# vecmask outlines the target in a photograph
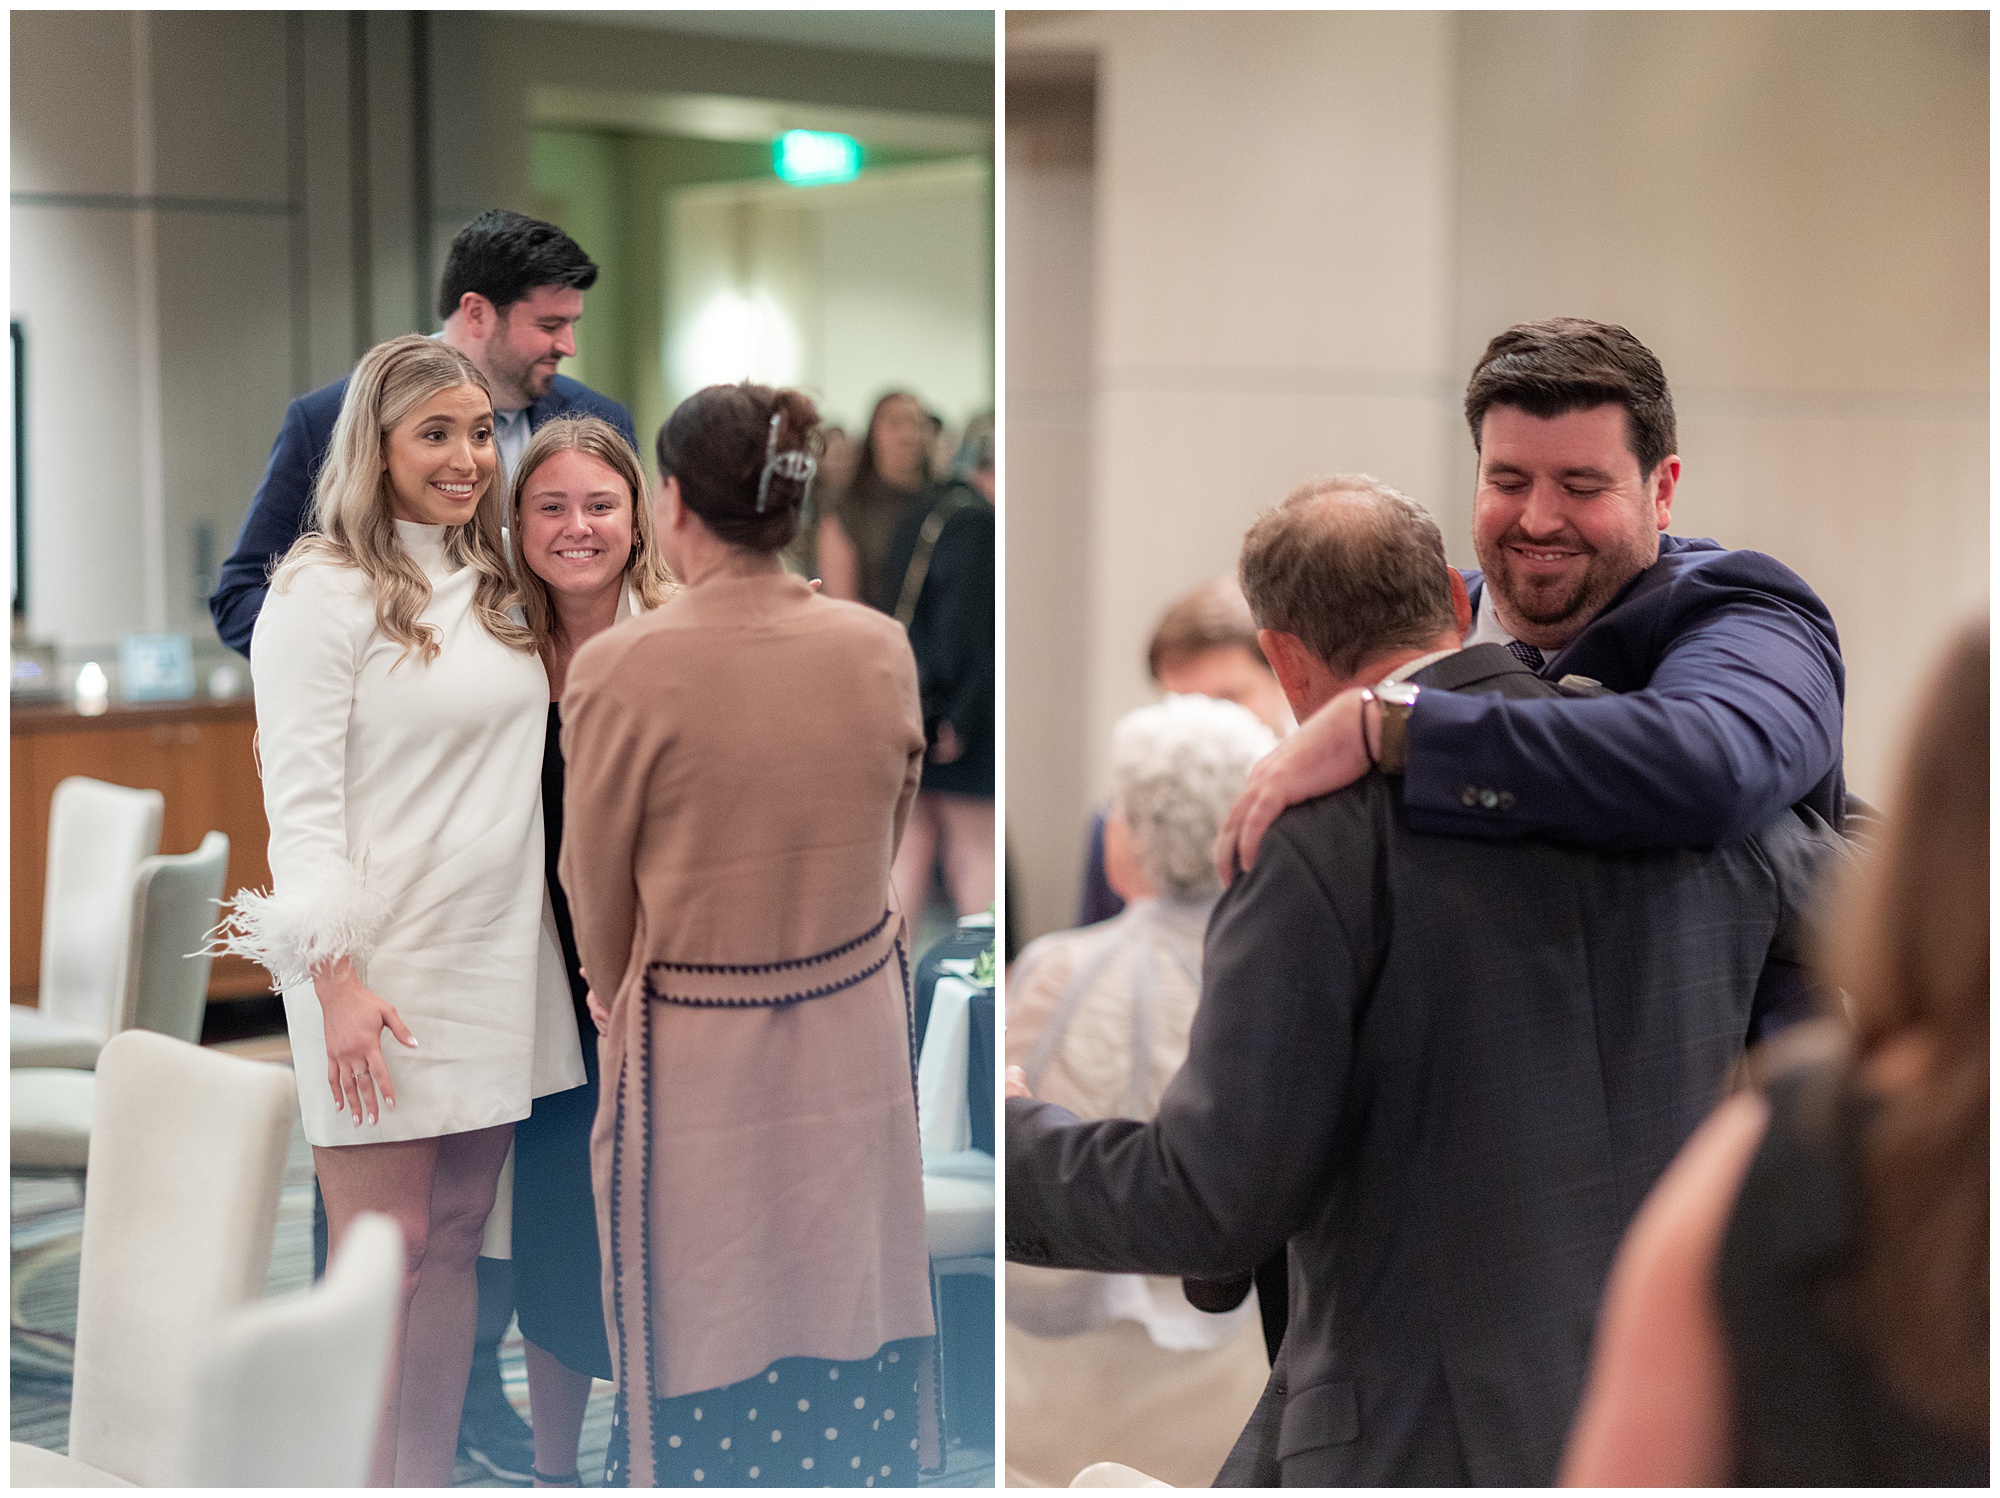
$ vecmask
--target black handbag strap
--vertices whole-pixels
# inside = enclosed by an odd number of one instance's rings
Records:
[[[894,616],[906,630],[910,628],[928,573],[936,545],[950,519],[956,514],[978,502],[961,487],[953,485],[935,503],[924,520],[903,579]]]

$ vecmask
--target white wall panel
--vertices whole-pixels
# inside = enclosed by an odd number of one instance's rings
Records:
[[[24,327],[26,346],[29,628],[37,636],[77,645],[99,645],[145,626],[141,534],[141,453],[135,412],[138,406],[135,242],[130,213],[116,210],[17,206],[12,211],[11,308]]]
[[[1010,727],[1010,821],[1074,826],[1099,788],[1108,724],[1147,694],[1142,647],[1161,608],[1192,583],[1228,569],[1248,519],[1296,484],[1336,469],[1366,469],[1410,492],[1437,514],[1454,561],[1468,564],[1473,452],[1458,411],[1465,376],[1488,339],[1513,322],[1566,313],[1625,323],[1661,355],[1677,398],[1685,473],[1674,529],[1776,554],[1821,591],[1840,625],[1849,674],[1847,774],[1861,795],[1884,795],[1918,677],[1952,625],[1988,597],[1988,17],[1978,12],[1487,12],[1452,14],[1021,13],[1007,20],[1010,58],[1088,57],[1098,85],[1088,531],[1081,638],[1010,626],[1009,700],[1019,702],[1084,659],[1078,724],[1037,725],[1058,747],[1081,741],[1087,772],[1067,777]],[[1010,514],[1009,569],[1047,554],[1072,567],[1074,517],[1023,502]],[[1025,892],[1028,934],[1047,928],[1075,874],[1044,852]],[[1015,321],[1009,361],[1071,358],[1071,330]],[[1010,236],[1032,237],[1058,217],[1026,191],[1010,200]]]
[[[133,190],[132,23],[128,13],[19,11],[9,14],[10,66],[11,192],[129,193]]]

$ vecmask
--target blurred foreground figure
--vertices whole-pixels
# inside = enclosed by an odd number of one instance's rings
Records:
[[[1587,1398],[1565,1462],[1564,1480],[1579,1485],[1987,1486],[1989,1478],[1989,1246],[1988,629],[1984,619],[1964,632],[1932,681],[1888,824],[1833,921],[1827,974],[1845,995],[1852,1035],[1836,1024],[1788,1038],[1765,1086],[1725,1102],[1689,1143],[1637,1217],[1610,1280]]]
[[[1276,742],[1270,731],[1242,706],[1190,694],[1132,711],[1119,721],[1113,736],[1114,803],[1106,828],[1109,877],[1128,905],[1108,923],[1046,936],[1023,951],[1009,984],[1007,1060],[1025,1068],[1035,1092],[1085,1117],[1153,1117],[1162,1091],[1185,1059],[1189,1026],[1199,997],[1202,934],[1220,891],[1208,854],[1221,820],[1253,763]],[[1103,1459],[1125,1462],[1179,1486],[1208,1484],[1261,1393],[1268,1371],[1253,1307],[1215,1317],[1190,1307],[1177,1280],[1008,1265],[1008,1482],[1063,1487],[1082,1468]]]

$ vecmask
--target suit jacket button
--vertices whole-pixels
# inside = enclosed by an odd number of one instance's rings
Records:
[[[1468,785],[1461,789],[1460,798],[1462,805],[1468,808],[1474,807],[1479,801],[1479,793],[1476,787]]]
[[[1483,808],[1491,810],[1497,807],[1499,798],[1491,788],[1480,791],[1478,798],[1480,804]]]
[[[1516,803],[1513,793],[1503,791],[1498,794],[1498,808],[1502,811],[1511,811]]]

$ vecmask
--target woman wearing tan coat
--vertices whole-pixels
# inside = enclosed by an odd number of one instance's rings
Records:
[[[817,414],[801,394],[743,385],[710,387],[681,404],[659,434],[661,547],[684,588],[654,613],[607,630],[575,655],[561,709],[568,774],[561,869],[594,1002],[604,996],[603,1088],[591,1147],[619,1398],[605,1481],[633,1485],[914,1485],[919,1463],[936,1465],[930,1302],[903,922],[890,893],[890,864],[918,785],[924,742],[913,659],[896,621],[861,606],[818,596],[776,557],[797,528]]]

